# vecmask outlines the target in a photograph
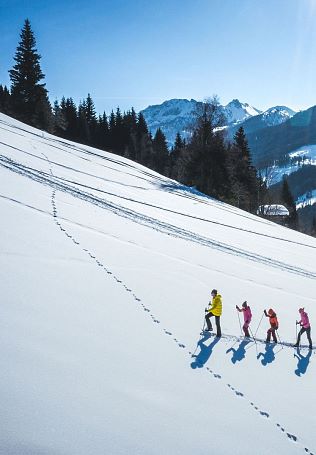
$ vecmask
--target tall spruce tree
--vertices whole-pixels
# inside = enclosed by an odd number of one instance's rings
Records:
[[[37,53],[35,36],[31,28],[30,21],[26,19],[20,35],[21,39],[16,51],[14,59],[16,63],[10,71],[12,105],[15,116],[21,120],[33,126],[47,130],[52,132],[53,126],[53,121],[52,110],[48,98],[48,94],[43,81],[44,75],[40,66],[40,60],[41,56]]]
[[[68,98],[66,99],[63,97],[60,104],[61,111],[65,119],[66,123],[66,130],[62,133],[62,137],[73,140],[78,140],[78,124],[77,109],[75,104],[72,98]]]
[[[234,141],[229,153],[228,164],[229,162],[229,172],[234,204],[246,210],[254,212],[256,211],[258,204],[258,191],[260,183],[256,174],[256,169],[252,166],[251,155],[246,136],[243,127],[240,127],[234,137]]]
[[[62,137],[64,134],[67,128],[67,123],[64,112],[63,111],[57,100],[55,100],[53,108],[54,116],[54,134],[55,134]]]
[[[124,146],[124,156],[130,159],[135,160],[136,156],[136,140],[137,120],[137,116],[133,107],[131,110],[124,114],[123,119],[122,138]]]
[[[169,155],[166,139],[165,135],[160,128],[158,128],[154,137],[153,142],[153,169],[159,173],[164,174],[166,173],[168,163]]]
[[[223,120],[222,111],[217,97],[215,97],[198,105],[198,110],[196,114],[196,125],[193,131],[192,137],[188,145],[189,162],[186,171],[185,183],[196,186],[198,190],[207,194],[221,199],[225,199],[227,194],[227,186],[226,151],[224,140],[223,133],[215,128],[221,125]]]
[[[184,166],[183,157],[186,143],[182,138],[179,132],[176,135],[175,141],[170,153],[169,162],[169,171],[168,176],[171,178],[183,182],[183,164]]]

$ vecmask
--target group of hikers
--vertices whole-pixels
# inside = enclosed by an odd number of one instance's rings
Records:
[[[205,320],[207,327],[206,331],[213,331],[211,318],[215,316],[216,330],[216,337],[221,337],[221,332],[220,319],[222,312],[222,298],[216,289],[213,289],[211,293],[212,299],[209,303],[209,307],[205,311]],[[296,325],[300,325],[300,330],[297,336],[295,347],[299,347],[302,334],[306,332],[307,337],[309,344],[309,349],[312,349],[311,331],[311,327],[308,316],[304,308],[300,308],[299,311],[300,317],[300,321],[296,321]],[[279,327],[277,316],[274,310],[270,308],[268,311],[264,310],[264,315],[269,318],[270,327],[267,331],[266,343],[270,343],[271,337],[272,336],[274,343],[277,343],[277,331]],[[252,313],[247,301],[243,302],[241,309],[237,304],[236,307],[236,311],[243,313],[244,323],[242,327],[245,337],[246,338],[250,338],[249,328],[252,317]]]

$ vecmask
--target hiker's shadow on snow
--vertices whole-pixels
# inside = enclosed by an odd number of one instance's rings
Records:
[[[303,356],[298,347],[296,353],[294,353],[294,357],[298,359],[297,367],[295,371],[295,374],[300,377],[300,376],[305,374],[307,370],[308,366],[310,362],[310,358],[312,354],[312,350],[309,350],[306,356]]]
[[[233,364],[236,364],[236,362],[241,361],[245,358],[246,352],[246,347],[251,341],[248,339],[244,339],[239,345],[237,349],[236,349],[233,347],[234,345],[226,351],[226,354],[232,352],[232,356],[231,361]]]
[[[209,345],[204,344],[206,341],[210,339],[210,335],[206,335],[201,338],[197,344],[200,349],[200,353],[195,356],[194,355],[195,359],[191,364],[191,368],[194,369],[198,368],[202,368],[212,355],[213,349],[218,342],[219,342],[220,338],[216,337],[214,339]]]
[[[271,363],[275,360],[275,354],[274,349],[276,345],[267,343],[265,347],[265,352],[260,352],[257,356],[258,361],[262,356],[261,364],[264,366],[266,366]]]

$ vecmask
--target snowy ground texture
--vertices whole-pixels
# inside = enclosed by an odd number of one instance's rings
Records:
[[[316,454],[316,399],[315,388],[316,364],[315,351],[292,348],[286,344],[294,342],[298,307],[304,306],[316,325],[316,239],[287,229],[196,193],[141,166],[119,157],[54,137],[0,115],[0,208],[1,214],[0,257],[1,288],[0,377],[1,392],[0,455],[209,454]],[[236,305],[247,299],[253,311],[252,332],[264,340],[268,324],[262,310],[272,307],[278,314],[282,344],[267,346],[260,342],[245,343],[241,337]],[[199,336],[211,288],[217,288],[223,297],[222,339]]]

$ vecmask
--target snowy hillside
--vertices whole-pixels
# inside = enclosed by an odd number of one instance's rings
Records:
[[[316,321],[316,240],[209,198],[123,158],[55,137],[0,114],[1,309],[0,356],[2,401],[0,455],[65,455],[144,454],[167,455],[218,454],[251,455],[316,453],[315,379],[316,375],[315,350],[294,349],[286,344],[294,342],[298,307],[305,307],[315,328]],[[253,313],[252,332],[263,340],[269,324],[262,311],[271,307],[278,313],[281,344],[247,343],[240,337],[240,327],[235,305],[248,301]],[[211,288],[217,288],[223,296],[222,339],[199,336]]]
[[[306,170],[306,168],[312,166],[316,166],[316,144],[302,146],[289,153],[289,163],[282,165],[276,163],[272,166],[263,170],[263,176],[265,174],[268,185],[271,186],[281,182],[284,175],[289,176],[301,170],[304,165]],[[307,205],[311,205],[315,203],[316,181],[313,185],[312,180],[308,183],[310,186],[307,192],[304,190],[306,181],[301,180],[301,186],[297,200],[297,209],[302,208]]]
[[[288,154],[289,156],[290,163],[285,165],[278,165],[276,164],[267,170],[268,175],[269,185],[272,185],[281,181],[284,175],[289,175],[295,172],[300,169],[302,165],[307,165],[316,166],[316,145],[307,145],[302,147],[301,147]]]

